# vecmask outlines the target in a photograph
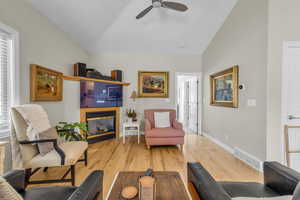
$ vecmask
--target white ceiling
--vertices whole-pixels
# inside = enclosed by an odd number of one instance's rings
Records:
[[[139,20],[134,19],[136,15],[151,4],[151,0],[27,0],[44,15],[48,17],[51,21],[67,33],[85,49],[91,53],[108,52],[141,52],[187,54],[201,54],[205,49],[225,20],[234,6],[237,0],[171,0],[184,3],[190,8],[184,13],[174,11],[161,8],[155,8],[143,18]]]

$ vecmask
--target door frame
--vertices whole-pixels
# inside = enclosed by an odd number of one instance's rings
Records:
[[[176,72],[175,75],[175,99],[176,97],[175,104],[176,109],[179,102],[178,101],[178,77],[181,76],[197,76],[198,78],[198,113],[197,112],[198,118],[198,127],[197,134],[202,136],[203,135],[202,130],[202,73],[200,72]]]
[[[282,61],[282,65],[281,74],[282,72],[281,79],[281,127],[281,151],[282,155],[281,156],[283,160],[281,161],[286,164],[286,160],[285,155],[286,157],[285,149],[285,145],[284,130],[284,126],[288,124],[287,118],[289,113],[288,112],[287,106],[288,102],[286,96],[287,98],[288,92],[288,81],[287,83],[288,77],[288,68],[286,67],[288,64],[288,51],[291,46],[295,46],[300,48],[300,41],[285,41],[283,42]]]

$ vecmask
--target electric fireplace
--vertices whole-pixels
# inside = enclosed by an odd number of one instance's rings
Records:
[[[87,139],[89,143],[92,143],[101,141],[109,139],[115,138],[118,136],[119,132],[119,108],[117,107],[113,107],[109,108],[87,108],[81,109],[81,121],[87,123],[88,131]]]

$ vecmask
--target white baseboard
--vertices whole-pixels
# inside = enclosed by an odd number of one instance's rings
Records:
[[[204,132],[203,131],[203,136],[207,137],[208,138],[215,143],[231,154],[245,163],[251,167],[261,172],[263,172],[263,162],[254,156],[236,147],[232,147],[222,142],[216,138]]]
[[[215,143],[220,146],[228,152],[232,154],[234,154],[234,148],[233,148],[230,146],[218,140],[214,137],[204,132],[203,131],[203,136],[207,137],[208,138]]]

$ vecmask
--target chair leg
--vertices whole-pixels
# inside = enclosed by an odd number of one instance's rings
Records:
[[[29,169],[25,169],[25,188],[28,186],[31,174],[31,168]]]
[[[72,182],[72,186],[75,186],[75,165],[71,165],[71,176]]]
[[[147,145],[147,149],[150,150],[151,146],[149,145]]]
[[[49,167],[45,167],[43,170],[43,172],[47,172],[48,168]]]
[[[84,154],[85,159],[84,157],[85,166],[89,165],[88,164],[88,152],[87,149],[84,153]]]

